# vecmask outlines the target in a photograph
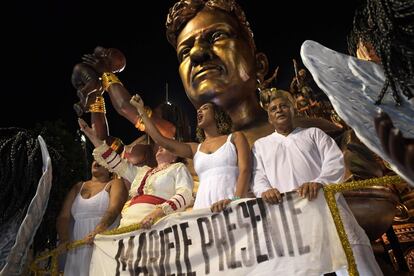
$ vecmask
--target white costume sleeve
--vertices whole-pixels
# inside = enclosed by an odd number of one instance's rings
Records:
[[[176,211],[183,211],[189,206],[193,203],[193,198],[192,194],[193,186],[193,181],[191,175],[185,165],[179,162],[175,174],[175,186],[176,194],[164,203],[161,206],[165,214],[167,215]]]
[[[252,190],[254,194],[258,197],[261,197],[261,194],[269,189],[273,188],[272,187],[266,175],[264,166],[262,158],[260,153],[257,149],[255,145],[254,145],[252,149],[253,157],[253,169],[252,171],[253,175],[252,179],[253,181],[252,186]]]
[[[103,142],[100,146],[95,148],[93,152],[94,159],[102,166],[106,167],[110,171],[118,174],[118,175],[132,183],[135,177],[140,169],[144,170],[144,169],[133,165],[126,160],[122,158],[105,143],[107,142]]]
[[[321,130],[315,127],[314,140],[317,146],[321,160],[322,164],[321,169],[319,176],[310,182],[316,182],[324,184],[335,183],[342,182],[345,170],[343,154],[339,148],[336,144],[334,140]]]

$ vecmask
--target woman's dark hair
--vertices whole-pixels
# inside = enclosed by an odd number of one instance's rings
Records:
[[[357,44],[361,39],[364,42],[369,42],[374,48],[381,61],[386,79],[384,86],[377,100],[377,104],[379,104],[390,86],[397,105],[401,103],[400,95],[401,93],[409,99],[413,97],[414,83],[414,1],[396,0],[367,0],[366,5],[356,11],[353,30],[348,39],[350,53],[355,55]]]
[[[370,43],[374,47],[376,52],[378,52],[378,50],[375,46],[374,31],[373,24],[368,16],[368,11],[366,6],[361,6],[356,9],[353,20],[353,27],[347,38],[348,50],[349,54],[356,57],[357,48],[360,41]]]
[[[226,135],[231,133],[232,126],[232,122],[231,119],[227,113],[221,108],[215,104],[213,103],[209,103],[212,105],[214,112],[214,120],[215,120],[218,131],[218,133],[222,135]],[[200,143],[204,141],[205,140],[205,136],[204,132],[201,128],[197,127],[196,132],[196,138]]]

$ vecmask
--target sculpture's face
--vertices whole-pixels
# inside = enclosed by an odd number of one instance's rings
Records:
[[[248,42],[244,37],[240,28],[236,20],[230,15],[222,11],[204,9],[187,23],[179,35],[177,41],[177,54],[179,61],[179,72],[187,95],[196,108],[207,102],[213,102],[225,109],[233,105],[236,105],[251,94],[255,92],[256,86],[256,60],[254,51]]]

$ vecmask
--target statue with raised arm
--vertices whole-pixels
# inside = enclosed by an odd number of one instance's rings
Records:
[[[124,55],[120,50],[113,48],[106,48],[98,46],[94,50],[92,54],[86,54],[82,57],[83,61],[74,67],[72,75],[72,83],[76,90],[81,102],[74,105],[77,115],[81,116],[85,113],[91,113],[91,122],[99,138],[106,141],[110,147],[120,153],[123,151],[123,156],[129,160],[132,164],[141,165],[145,164],[152,165],[155,161],[152,146],[146,137],[142,137],[136,140],[124,149],[122,141],[118,138],[111,136],[109,133],[108,123],[105,116],[105,102],[103,94],[106,90],[110,97],[112,105],[119,114],[127,119],[136,126],[142,132],[145,128],[136,111],[129,103],[130,95],[128,91],[122,84],[115,74],[122,71],[126,65],[126,59]],[[146,107],[148,114],[162,133],[168,137],[174,137],[177,128],[171,123],[161,118],[157,112],[153,113],[151,109]]]

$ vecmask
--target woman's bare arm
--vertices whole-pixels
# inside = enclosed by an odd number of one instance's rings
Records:
[[[142,119],[145,126],[145,130],[157,144],[178,156],[186,158],[190,158],[192,159],[197,149],[197,143],[185,143],[174,140],[163,136],[158,130],[150,119],[146,113],[144,109],[144,105],[142,100],[137,94],[131,98],[131,104],[136,108]]]
[[[234,196],[237,197],[245,197],[249,186],[252,168],[252,162],[251,151],[249,146],[247,140],[242,132],[234,132],[232,139],[236,147],[237,151],[237,155],[239,171],[239,174],[236,185],[236,190]]]
[[[82,183],[78,183],[74,185],[66,196],[59,214],[57,218],[56,225],[57,232],[59,236],[60,243],[64,243],[69,241],[70,239],[69,227],[71,218],[72,218],[71,211],[72,205],[80,189]]]

